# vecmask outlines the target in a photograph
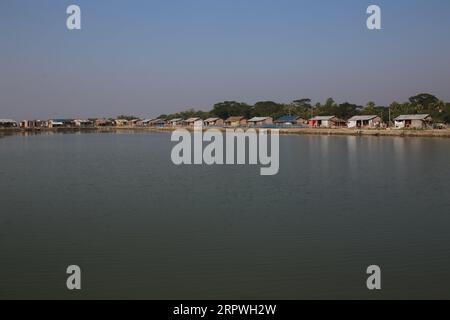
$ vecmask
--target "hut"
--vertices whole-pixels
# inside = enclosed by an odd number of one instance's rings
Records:
[[[291,115],[286,115],[279,118],[274,121],[275,125],[280,126],[299,126],[303,125],[307,123],[307,121],[299,116]]]
[[[255,127],[268,126],[273,125],[273,118],[271,117],[255,117],[249,120],[248,121],[249,126]]]
[[[181,118],[175,118],[170,120],[169,119],[168,124],[173,127],[177,127],[183,125],[184,120]]]
[[[337,128],[344,127],[347,125],[346,121],[339,118],[335,116],[318,116],[311,118],[309,121],[309,125],[314,128]]]
[[[92,128],[94,126],[94,122],[90,120],[76,119],[74,122],[75,126],[81,128]]]
[[[194,118],[190,118],[184,121],[183,120],[183,124],[184,126],[193,127],[195,125],[199,124],[203,124],[203,123],[202,119],[201,119],[197,117],[192,117]]]
[[[129,121],[125,119],[118,119],[114,120],[114,125],[118,127],[121,127],[128,126]]]
[[[100,127],[109,127],[114,125],[113,121],[106,119],[97,119],[95,122],[95,126]]]
[[[42,121],[38,120],[24,120],[20,122],[20,127],[26,129],[30,129],[43,127],[44,125]]]
[[[47,122],[47,127],[50,128],[68,128],[75,127],[75,121],[72,119],[52,119],[48,121]]]
[[[146,126],[150,126],[150,124],[153,120],[154,122],[154,119],[146,119],[139,121],[137,124],[137,126],[145,127]]]
[[[142,124],[142,120],[140,119],[132,119],[128,121],[128,126],[140,126],[138,125]]]
[[[225,126],[230,127],[237,127],[246,126],[248,122],[247,123],[247,119],[244,118],[246,117],[240,116],[231,116],[225,120]]]
[[[10,119],[0,119],[0,127],[3,128],[14,128],[18,127],[18,123],[14,120]]]
[[[209,118],[204,121],[205,126],[210,127],[220,127],[224,125],[224,120],[219,118]]]
[[[153,120],[149,122],[149,126],[153,127],[157,127],[160,128],[165,127],[166,123],[166,121],[162,119],[156,119],[154,120]]]
[[[401,115],[398,117],[394,119],[395,124],[395,128],[400,129],[410,128],[413,129],[424,129],[431,128],[433,124],[433,122],[432,117],[428,114],[416,114],[414,115]]]
[[[381,127],[382,121],[380,117],[376,115],[365,115],[361,116],[355,116],[349,119],[348,122],[348,128],[377,128]]]

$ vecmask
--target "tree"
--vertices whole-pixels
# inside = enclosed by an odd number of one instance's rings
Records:
[[[426,93],[422,93],[415,96],[409,98],[409,102],[413,105],[418,107],[420,106],[426,109],[438,103],[439,99],[433,95]]]
[[[248,105],[244,103],[233,101],[226,101],[215,104],[211,113],[212,114],[223,119],[225,119],[231,116],[239,116],[250,117],[252,113],[252,108]]]
[[[253,111],[253,115],[256,116],[263,116],[270,117],[268,116],[274,117],[281,116],[283,115],[284,105],[271,101],[264,101],[260,102],[257,102],[254,106]]]

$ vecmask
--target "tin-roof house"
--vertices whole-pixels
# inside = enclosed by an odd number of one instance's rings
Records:
[[[75,119],[74,122],[75,126],[81,128],[90,128],[94,126],[94,122],[90,120],[79,119]]]
[[[364,115],[360,116],[355,116],[349,119],[348,122],[348,128],[378,128],[382,125],[382,120],[379,116],[375,115]]]
[[[213,118],[209,118],[204,121],[205,126],[210,127],[220,127],[224,125],[224,120],[216,117],[211,117]]]
[[[18,123],[14,120],[10,119],[0,119],[0,127],[5,128],[13,128],[18,127]]]
[[[394,119],[395,124],[395,128],[400,129],[408,128],[417,129],[422,129],[431,128],[433,122],[432,117],[428,114],[417,114],[413,115],[401,115],[398,117]]]
[[[123,127],[128,125],[129,123],[129,121],[125,119],[115,119],[114,121],[114,125],[118,127]]]
[[[303,125],[307,123],[305,119],[301,118],[300,116],[292,115],[285,115],[275,120],[274,123],[278,126],[299,126]]]
[[[177,127],[182,125],[184,120],[181,118],[175,118],[173,119],[172,119],[168,121],[169,125],[173,127]]]
[[[235,127],[246,126],[247,124],[247,119],[244,118],[246,117],[240,116],[231,116],[225,120],[225,126],[230,127]]]
[[[195,125],[199,125],[199,124],[203,125],[203,120],[198,117],[192,117],[194,118],[190,118],[184,121],[183,124],[185,126],[193,127]]]
[[[346,121],[339,118],[335,116],[315,116],[309,120],[309,124],[311,127],[318,128],[335,128],[346,127],[347,123]]]
[[[149,126],[153,127],[157,127],[160,128],[165,127],[166,123],[167,122],[163,119],[155,119],[149,122]]]
[[[248,121],[249,126],[255,127],[268,126],[273,125],[273,118],[271,117],[255,117],[249,120]]]
[[[113,121],[106,119],[97,119],[95,122],[95,126],[100,127],[106,127],[113,126]]]
[[[70,128],[75,126],[75,123],[73,119],[52,119],[47,122],[47,127],[50,128]]]

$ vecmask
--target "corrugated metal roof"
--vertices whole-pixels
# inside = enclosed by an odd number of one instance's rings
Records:
[[[316,121],[328,121],[334,118],[336,118],[336,116],[316,116],[309,120]]]
[[[431,116],[428,114],[416,114],[414,115],[401,115],[393,120],[397,121],[412,120],[424,120]]]
[[[185,121],[186,122],[195,122],[201,120],[200,118],[190,118]]]
[[[219,118],[209,118],[204,121],[206,122],[215,122],[221,119]]]
[[[230,117],[225,121],[230,122],[240,121],[244,119],[244,117],[242,116],[232,116]]]
[[[347,121],[368,121],[376,118],[380,116],[374,115],[364,115],[362,116],[354,116]]]
[[[250,122],[259,122],[264,121],[270,118],[268,117],[255,117],[247,121]]]

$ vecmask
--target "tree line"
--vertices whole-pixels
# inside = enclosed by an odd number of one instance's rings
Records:
[[[305,98],[295,100],[290,103],[279,103],[272,101],[265,101],[257,102],[253,106],[243,102],[231,101],[226,101],[215,104],[211,111],[201,111],[189,108],[185,111],[173,114],[163,114],[158,118],[165,119],[186,118],[198,117],[204,119],[211,117],[217,117],[225,119],[231,116],[242,116],[249,118],[262,116],[267,117],[272,117],[275,119],[284,115],[296,115],[306,119],[316,116],[336,116],[343,119],[347,119],[357,115],[378,115],[386,122],[402,114],[430,114],[436,122],[450,123],[450,103],[442,101],[432,94],[422,93],[409,98],[407,102],[400,103],[394,102],[387,106],[378,106],[373,102],[369,102],[364,106],[353,104],[348,102],[337,104],[333,98],[329,98],[323,103],[319,103],[313,104],[311,99]]]

